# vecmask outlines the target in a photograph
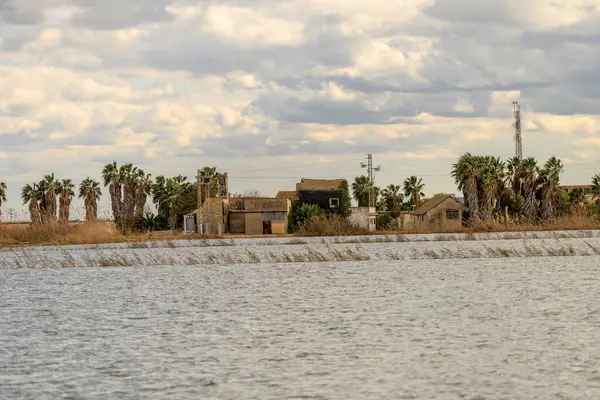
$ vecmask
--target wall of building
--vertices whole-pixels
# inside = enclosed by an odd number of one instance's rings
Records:
[[[376,219],[376,207],[351,207],[351,213],[348,219],[349,222],[363,229],[367,229],[370,231],[376,231],[375,217]]]
[[[245,225],[245,214],[242,212],[230,212],[229,217],[229,229],[230,233],[239,234],[246,234]]]
[[[289,212],[291,205],[291,201],[286,198],[243,198],[244,204],[244,210],[247,212]]]
[[[219,198],[210,198],[205,201],[203,206],[197,210],[197,223],[205,225],[210,223],[210,232],[206,231],[203,233],[218,233],[219,224],[221,224],[223,229],[225,225],[224,216],[224,201]]]
[[[248,213],[248,212],[244,214],[245,216],[245,233],[249,235],[263,235],[263,222],[261,213]]]
[[[287,213],[281,212],[267,212],[263,213],[259,212],[247,212],[243,214],[245,217],[245,233],[249,235],[260,235],[264,234],[264,222],[270,222],[271,226],[271,234],[285,234],[287,231]]]
[[[330,203],[330,199],[334,198],[339,199],[340,203],[342,200],[343,192],[340,190],[300,190],[298,193],[299,204],[315,204],[325,210],[329,210],[331,208]]]
[[[454,200],[449,198],[445,200],[428,213],[429,217],[429,223],[430,225],[434,224],[448,230],[460,230],[462,227],[462,207]],[[458,215],[456,219],[451,219],[447,218],[447,210],[458,210]]]
[[[272,221],[272,234],[286,234],[287,232],[287,225],[286,221]]]
[[[426,231],[439,229],[444,230],[460,230],[462,227],[462,215],[463,213],[461,205],[451,198],[448,198],[424,215],[402,214],[399,219],[399,227],[404,230]],[[447,210],[458,210],[458,219],[451,219],[447,218]]]

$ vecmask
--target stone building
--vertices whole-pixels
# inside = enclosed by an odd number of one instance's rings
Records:
[[[399,226],[401,230],[429,231],[430,230],[460,230],[462,227],[462,215],[465,207],[452,196],[448,195],[437,195],[427,201],[415,210],[409,213],[403,213],[399,218]]]

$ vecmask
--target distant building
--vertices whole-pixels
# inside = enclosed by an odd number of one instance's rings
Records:
[[[460,229],[462,226],[462,215],[464,207],[454,196],[448,195],[438,195],[430,199],[415,210],[409,213],[403,213],[399,219],[399,225],[402,230],[410,230],[425,231],[437,228],[448,230]]]
[[[190,216],[186,216],[186,231],[190,232],[193,230],[202,233],[209,234],[213,233],[220,234],[224,233],[227,221],[229,197],[228,184],[228,173],[215,173],[212,175],[204,175],[205,170],[199,169],[197,172],[197,208],[195,211],[196,217],[193,223]]]
[[[583,189],[586,199],[592,199],[593,197],[592,189],[592,185],[562,185],[558,187],[564,191],[568,193],[572,192],[575,189]]]
[[[291,206],[290,200],[286,198],[233,198],[230,200],[229,215],[229,232],[236,234],[261,235],[262,234],[285,234],[287,231],[287,226],[288,216]]]
[[[339,206],[342,200],[343,194],[342,188],[344,181],[343,179],[326,180],[324,179],[308,179],[302,178],[300,182],[296,184],[296,191],[298,200],[300,204],[315,204],[325,210]]]

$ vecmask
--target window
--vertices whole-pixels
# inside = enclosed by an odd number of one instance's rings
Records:
[[[450,220],[454,220],[459,219],[459,212],[458,210],[448,209],[446,211],[446,219]]]
[[[329,200],[330,208],[336,207],[339,206],[340,200],[339,202],[339,198],[330,198]]]
[[[375,217],[369,217],[369,224],[371,225],[375,225]]]

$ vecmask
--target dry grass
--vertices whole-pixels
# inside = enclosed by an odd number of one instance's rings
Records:
[[[36,226],[25,224],[0,224],[0,248],[34,245],[44,246],[51,245],[86,244],[116,243],[131,242],[133,247],[138,242],[168,242],[179,239],[214,239],[220,237],[216,235],[188,235],[184,236],[182,232],[176,230],[172,235],[159,237],[146,234],[124,236],[117,230],[112,222],[83,222],[81,223],[71,223],[67,225],[55,223]],[[149,247],[144,245],[140,247]]]
[[[310,221],[304,222],[297,233],[298,236],[349,236],[366,235],[371,233],[367,230],[356,226],[350,223],[343,217],[336,215],[332,215],[325,217],[313,217]]]
[[[553,237],[588,237],[586,230],[600,230],[600,221],[585,216],[562,218],[553,223],[539,225],[491,222],[482,223],[452,231],[448,231],[432,229],[428,231],[370,232],[355,226],[338,216],[332,216],[328,218],[318,217],[303,225],[300,230],[287,244],[302,245],[308,243],[298,237],[307,236],[370,236],[370,238],[340,238],[332,243],[378,243],[411,241],[410,234],[447,233],[460,233],[466,236],[440,235],[432,239],[437,241],[476,240],[475,233],[501,233],[502,239],[522,239],[522,232],[560,231],[574,231],[572,234],[557,232]],[[0,248],[5,248],[35,245],[39,246],[77,244],[130,243],[130,248],[177,247],[174,241],[184,239],[198,241],[198,246],[231,246],[235,245],[232,239],[250,237],[267,237],[263,235],[250,236],[238,235],[185,235],[179,230],[168,236],[154,236],[147,234],[124,236],[119,233],[111,222],[100,221],[93,223],[72,223],[67,226],[56,224],[35,227],[28,224],[0,224]],[[270,235],[270,237],[289,237],[289,235]],[[266,242],[262,244],[280,244],[277,242]],[[535,234],[528,234],[528,238],[535,238]],[[222,239],[211,241],[207,239]],[[581,235],[575,231],[582,231]]]
[[[465,232],[511,232],[534,231],[576,230],[591,230],[600,229],[600,222],[596,219],[583,216],[574,216],[570,217],[560,218],[553,222],[538,224],[534,224],[522,223],[524,224],[510,223],[506,224],[493,221],[484,222],[466,227],[462,230]]]
[[[553,222],[549,222],[537,224],[511,222],[507,223],[495,221],[487,221],[474,224],[467,224],[460,228],[456,229],[445,228],[440,226],[433,226],[428,229],[415,229],[395,231],[379,231],[370,234],[380,235],[387,234],[385,235],[402,233],[407,235],[414,234],[456,233],[462,233],[467,234],[492,232],[493,233],[511,232],[540,231],[561,231],[596,230],[600,230],[600,220],[583,215],[576,215],[574,216],[560,218]]]
[[[0,224],[0,246],[6,247],[33,244],[91,244],[102,243],[110,241],[118,234],[113,224],[104,222],[96,222],[92,223],[76,223],[67,225],[56,223],[37,226],[21,224]]]

